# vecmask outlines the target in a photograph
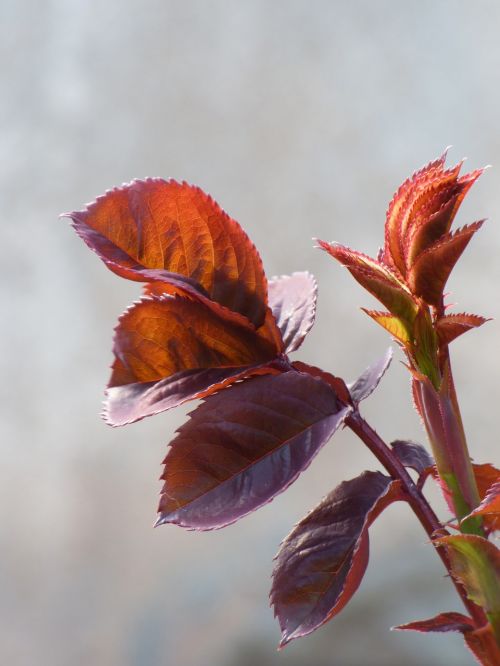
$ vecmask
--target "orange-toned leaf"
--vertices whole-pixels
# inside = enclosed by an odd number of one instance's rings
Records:
[[[410,334],[406,325],[402,320],[388,312],[383,312],[361,308],[365,313],[386,330],[398,341],[404,345],[410,341]]]
[[[442,174],[446,156],[446,150],[441,157],[425,166],[414,174],[401,185],[393,197],[386,214],[385,235],[384,261],[404,275],[405,273],[405,264],[401,233],[403,220],[408,213],[417,188],[422,188]]]
[[[439,318],[436,323],[436,330],[440,344],[448,344],[462,334],[472,329],[482,325],[489,320],[481,316],[464,313],[445,315]]]
[[[202,303],[180,297],[165,296],[160,298],[147,298],[135,304],[123,314],[116,329],[114,344],[115,359],[107,395],[106,418],[112,425],[121,425],[173,406],[194,397],[220,382],[226,385],[231,378],[235,380],[276,358],[279,350],[267,340],[248,328],[222,319]]]
[[[267,284],[260,258],[254,246],[238,224],[232,219],[207,195],[199,188],[184,183],[151,178],[143,181],[139,180],[107,192],[84,210],[67,214],[73,221],[74,228],[91,249],[95,251],[111,270],[123,277],[137,281],[165,283],[165,291],[170,292],[172,283],[175,289],[184,289],[195,296],[199,293],[237,313],[242,314],[258,328],[264,322],[267,300]]]
[[[469,516],[475,516],[479,515],[486,516],[496,516],[498,521],[500,517],[500,480],[491,486],[480,504]]]
[[[409,322],[413,321],[416,311],[415,301],[405,286],[388,267],[365,255],[335,243],[330,244],[323,241],[318,241],[320,247],[326,251],[348,269],[356,280],[394,314]]]
[[[473,464],[473,469],[478,488],[479,495],[481,499],[481,507],[485,501],[492,487],[500,481],[500,471],[490,463],[483,464]],[[491,511],[483,514],[483,526],[488,533],[495,531],[500,531],[500,514]]]
[[[448,234],[420,255],[411,269],[408,278],[410,288],[414,294],[421,297],[430,305],[439,306],[446,282],[454,266],[474,234],[483,225],[483,220],[464,227],[452,234]]]

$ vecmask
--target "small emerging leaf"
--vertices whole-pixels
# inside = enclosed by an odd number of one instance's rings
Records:
[[[268,286],[269,298],[269,304],[281,334],[286,352],[293,352],[300,346],[305,336],[313,325],[315,316],[317,295],[317,284],[313,276],[307,272],[296,272],[289,276],[283,276],[271,279]]]
[[[404,345],[410,341],[410,334],[408,328],[402,320],[388,312],[381,312],[373,310],[369,310],[365,308],[361,308],[365,313],[386,330],[398,341]]]
[[[452,234],[448,234],[422,253],[411,268],[408,278],[409,285],[413,293],[421,297],[430,305],[439,306],[445,285],[451,272],[457,261],[467,246],[475,232],[479,230],[485,220],[466,226]]]
[[[367,368],[352,384],[348,385],[353,402],[357,404],[370,396],[377,387],[391,363],[393,355],[392,349],[388,348],[384,355]]]
[[[481,515],[488,518],[495,517],[497,521],[500,521],[500,480],[491,486],[479,506],[471,513],[469,517]],[[499,529],[498,522],[495,529]]]
[[[434,461],[432,457],[422,445],[409,441],[398,440],[391,442],[391,447],[398,458],[403,465],[414,470],[420,475],[426,472],[430,468],[434,466]]]
[[[471,618],[457,612],[446,612],[429,619],[407,623],[393,627],[397,630],[410,630],[424,633],[433,632],[457,632],[464,633],[472,630],[475,626]]]
[[[456,338],[467,331],[480,326],[489,320],[481,316],[463,313],[459,314],[452,314],[443,316],[438,319],[436,323],[436,330],[440,344],[448,344]]]
[[[271,601],[282,630],[282,647],[292,640],[309,634],[340,612],[357,590],[365,572],[369,556],[368,527],[389,503],[401,499],[399,482],[395,481],[379,472],[365,472],[359,476],[340,484],[314,509],[302,519],[282,544],[276,558],[271,595]]]
[[[172,523],[194,529],[208,530],[228,525],[273,499],[279,493],[286,489],[310,463],[312,459],[343,422],[350,410],[338,402],[335,394],[328,384],[307,374],[290,371],[282,374],[252,378],[209,397],[190,414],[190,420],[180,428],[165,459],[164,484],[162,491],[157,524]]]

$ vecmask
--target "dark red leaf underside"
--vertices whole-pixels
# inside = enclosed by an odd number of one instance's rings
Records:
[[[409,441],[397,440],[390,443],[394,452],[404,466],[415,470],[419,475],[424,473],[430,468],[434,466],[434,461],[432,457],[422,445]]]
[[[344,420],[350,409],[338,403],[335,393],[327,383],[303,373],[291,371],[282,374],[251,378],[207,398],[204,403],[190,414],[190,420],[180,428],[165,459],[164,485],[162,490],[157,524],[172,523],[194,529],[208,530],[228,525],[273,499],[279,493],[286,489],[309,464],[313,458]]]
[[[283,339],[285,352],[293,352],[298,348],[314,322],[316,308],[317,290],[317,285],[313,276],[307,272],[296,272],[289,276],[283,276],[271,279],[268,286],[269,298],[269,304]]]
[[[424,633],[433,632],[458,632],[463,633],[474,629],[474,623],[469,617],[457,612],[446,612],[429,619],[407,623],[394,627],[394,629],[401,630],[410,630]]]
[[[413,293],[423,298],[428,304],[436,306],[440,304],[446,282],[453,268],[474,234],[484,224],[483,220],[470,225],[466,226],[452,234],[448,234],[421,254],[417,259],[411,269],[408,277],[409,285]]]
[[[384,355],[372,364],[360,375],[356,381],[349,385],[350,394],[354,403],[358,403],[366,399],[374,392],[391,363],[393,355],[392,349],[388,348]]]
[[[283,542],[277,555],[270,598],[282,630],[282,647],[292,640],[309,634],[340,612],[356,591],[365,572],[369,556],[368,527],[388,504],[401,498],[399,483],[378,472],[365,472],[359,476],[340,484],[314,509],[300,522]]]
[[[226,383],[233,374],[235,378],[273,360],[279,352],[270,342],[251,329],[221,319],[209,308],[199,302],[179,297],[166,296],[145,299],[135,304],[122,315],[116,329],[113,351],[115,355],[105,409],[107,421],[115,425],[121,425],[173,406],[193,397],[220,382]],[[124,387],[119,391],[114,387]]]
[[[76,231],[83,239],[116,274],[129,279],[148,282],[164,281],[166,291],[170,291],[169,284],[180,290],[184,288],[195,296],[197,291],[225,307],[246,317],[257,327],[261,326],[265,317],[267,301],[267,284],[258,251],[238,224],[233,220],[207,195],[196,187],[174,181],[151,178],[143,181],[138,180],[107,192],[84,210],[68,214]]]

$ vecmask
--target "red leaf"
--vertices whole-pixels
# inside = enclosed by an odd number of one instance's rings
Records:
[[[480,515],[491,520],[493,517],[495,520],[495,524],[492,529],[500,530],[500,481],[496,481],[489,489],[479,506],[471,512],[470,517]]]
[[[409,322],[413,321],[416,313],[416,304],[412,296],[406,287],[391,270],[390,268],[365,255],[335,243],[330,244],[323,241],[318,241],[320,247],[326,251],[348,269],[356,280],[368,291],[374,296],[393,314]]]
[[[166,409],[203,394],[207,389],[221,386],[254,372],[257,366],[261,366],[275,359],[279,350],[252,330],[222,319],[202,303],[179,297],[166,296],[141,300],[123,314],[116,329],[114,348],[115,357],[107,395],[106,418],[112,425],[122,425]]]
[[[399,482],[392,480],[379,472],[365,472],[359,476],[340,484],[314,509],[300,522],[283,542],[276,558],[271,595],[271,602],[282,629],[282,647],[292,640],[309,634],[341,611],[351,598],[359,586],[367,566],[369,554],[368,527],[389,503],[401,499]]]
[[[190,420],[180,428],[165,459],[164,484],[161,497],[157,524],[172,523],[191,528],[204,530],[224,527],[266,503],[288,487],[309,464],[313,457],[342,423],[351,409],[339,404],[333,390],[323,381],[295,371],[290,371],[283,374],[252,378],[207,398],[204,403],[190,414]]]
[[[473,235],[482,225],[484,220],[466,226],[452,234],[445,235],[439,241],[423,252],[419,256],[410,270],[408,278],[409,285],[413,293],[421,297],[430,305],[439,306],[446,282],[455,264],[467,246]]]
[[[438,319],[436,323],[436,330],[440,344],[448,344],[456,338],[467,331],[480,326],[489,320],[481,316],[464,313],[452,314],[443,316]]]
[[[491,626],[489,624],[481,628],[464,634],[465,643],[477,660],[481,666],[498,666],[500,663],[500,648],[494,636]]]
[[[384,355],[372,364],[360,375],[356,381],[348,385],[353,402],[357,404],[369,397],[377,387],[391,363],[393,355],[392,349],[388,348]]]
[[[289,276],[283,276],[271,279],[268,286],[270,306],[283,340],[285,352],[293,352],[300,346],[305,336],[313,325],[315,316],[317,295],[317,284],[313,276],[307,272],[297,272]]]
[[[426,472],[435,465],[432,457],[424,447],[416,442],[397,440],[392,442],[391,443],[391,447],[398,458],[403,465],[414,470],[420,475]]]
[[[405,265],[401,231],[402,227],[417,193],[423,189],[426,185],[442,175],[447,151],[445,151],[441,157],[425,166],[414,174],[401,185],[393,197],[386,214],[384,260],[390,265],[400,271],[403,276],[405,273]]]
[[[76,231],[83,239],[116,274],[129,279],[148,282],[165,282],[165,291],[170,291],[171,284],[177,289],[183,289],[195,296],[201,294],[233,311],[245,316],[257,327],[261,326],[266,315],[267,285],[261,260],[254,246],[237,223],[228,216],[212,199],[198,188],[187,184],[150,178],[144,181],[137,180],[107,192],[84,210],[68,214]]]
[[[351,404],[351,398],[350,393],[343,379],[335,376],[317,367],[309,365],[300,361],[296,361],[292,363],[292,367],[301,372],[309,374],[324,381],[332,387],[340,401],[349,405]]]
[[[468,617],[460,613],[454,612],[446,612],[429,619],[407,623],[394,627],[394,629],[401,630],[411,630],[424,633],[433,632],[458,632],[463,633],[473,630],[475,625],[472,620]]]

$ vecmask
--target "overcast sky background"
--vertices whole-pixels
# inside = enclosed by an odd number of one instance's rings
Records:
[[[466,169],[493,164],[473,189],[458,218],[463,223],[486,217],[491,219],[471,245],[449,284],[457,308],[497,318],[454,344],[453,357],[466,428],[474,457],[481,462],[498,460],[500,225],[500,4],[493,0],[432,2],[293,0],[108,0],[3,0],[0,6],[0,206],[2,210],[2,345],[0,511],[0,657],[9,666],[396,666],[465,666],[473,663],[456,635],[425,637],[388,631],[391,625],[461,608],[420,526],[404,506],[392,506],[371,530],[371,563],[361,588],[341,617],[278,654],[279,629],[267,602],[273,554],[290,528],[338,482],[378,465],[350,433],[339,433],[289,491],[264,508],[223,531],[200,534],[169,526],[153,530],[162,460],[169,440],[189,410],[179,409],[119,430],[107,427],[97,416],[110,363],[112,330],[118,316],[141,292],[136,284],[117,279],[82,243],[58,213],[78,208],[111,187],[138,176],[171,176],[200,185],[242,224],[261,252],[268,275],[311,269],[320,282],[317,323],[296,357],[351,379],[387,348],[390,339],[358,309],[376,304],[337,264],[313,248],[312,237],[337,240],[374,255],[382,242],[385,210],[394,190],[405,177],[451,144],[450,162],[467,156]],[[411,404],[408,377],[397,352],[393,367],[363,411],[385,439],[424,437]]]

